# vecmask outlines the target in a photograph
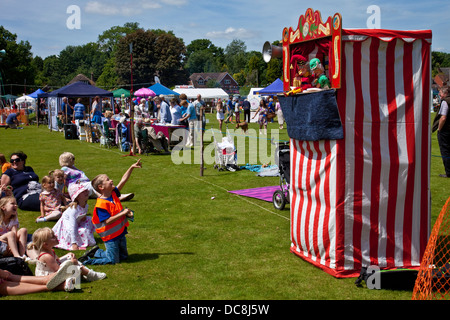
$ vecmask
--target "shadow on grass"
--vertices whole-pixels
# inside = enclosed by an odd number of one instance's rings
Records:
[[[195,253],[191,252],[170,252],[166,253],[139,253],[129,254],[128,258],[124,261],[122,262],[130,263],[141,262],[139,261],[153,260],[158,259],[160,256],[165,255],[192,255]]]

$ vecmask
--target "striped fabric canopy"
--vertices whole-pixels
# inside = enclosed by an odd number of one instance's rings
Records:
[[[344,130],[344,139],[338,140],[303,141],[291,139],[291,251],[336,277],[349,277],[358,276],[362,266],[376,265],[381,268],[418,267],[429,237],[430,227],[430,198],[429,187],[430,149],[431,31],[349,30],[342,30],[341,88],[337,90],[336,97],[340,116]]]

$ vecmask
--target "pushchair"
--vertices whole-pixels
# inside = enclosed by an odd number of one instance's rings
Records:
[[[215,149],[215,163],[214,168],[220,171],[227,170],[231,171],[235,171],[238,169],[237,164],[237,151],[234,145],[232,138],[227,128],[227,133],[225,137],[222,138],[222,142],[218,142],[214,133],[214,130],[212,130],[214,139]]]
[[[289,203],[290,197],[289,191],[290,185],[290,148],[288,143],[284,143],[278,145],[277,152],[277,164],[279,168],[280,186],[280,190],[276,190],[273,194],[272,201],[275,208],[279,210],[283,210],[286,204]]]
[[[117,124],[116,129],[116,140],[119,147],[120,151],[125,152],[130,151],[131,147],[131,144],[128,138],[128,128],[126,124],[122,121]]]
[[[113,146],[117,146],[116,141],[115,135],[115,131],[111,130],[108,122],[104,120],[103,125],[100,129],[102,136],[101,134],[100,141],[100,145],[103,146],[103,145],[109,148]]]

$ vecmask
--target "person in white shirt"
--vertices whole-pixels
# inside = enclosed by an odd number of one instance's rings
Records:
[[[170,108],[171,120],[171,124],[175,125],[179,125],[180,124],[179,121],[181,118],[182,117],[180,105],[179,107],[177,98],[172,98],[170,101]]]
[[[438,113],[439,117],[439,123],[437,131],[437,135],[440,151],[444,166],[445,170],[445,174],[439,174],[440,177],[450,178],[450,121],[447,120],[450,102],[449,88],[447,86],[440,89],[439,94],[442,101],[440,109]]]
[[[160,95],[158,99],[159,99],[160,103],[160,123],[164,124],[169,123],[171,123],[171,119],[170,108],[166,101],[164,100],[164,96]]]

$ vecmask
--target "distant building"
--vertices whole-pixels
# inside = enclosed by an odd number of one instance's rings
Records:
[[[449,84],[450,74],[450,68],[439,68],[439,72],[433,79],[435,84],[440,88],[444,86]]]
[[[195,88],[206,88],[210,87],[209,82],[213,81],[217,84],[214,86],[222,89],[229,94],[239,94],[239,86],[235,79],[227,72],[223,72],[221,73],[193,73],[190,77],[190,84]]]

